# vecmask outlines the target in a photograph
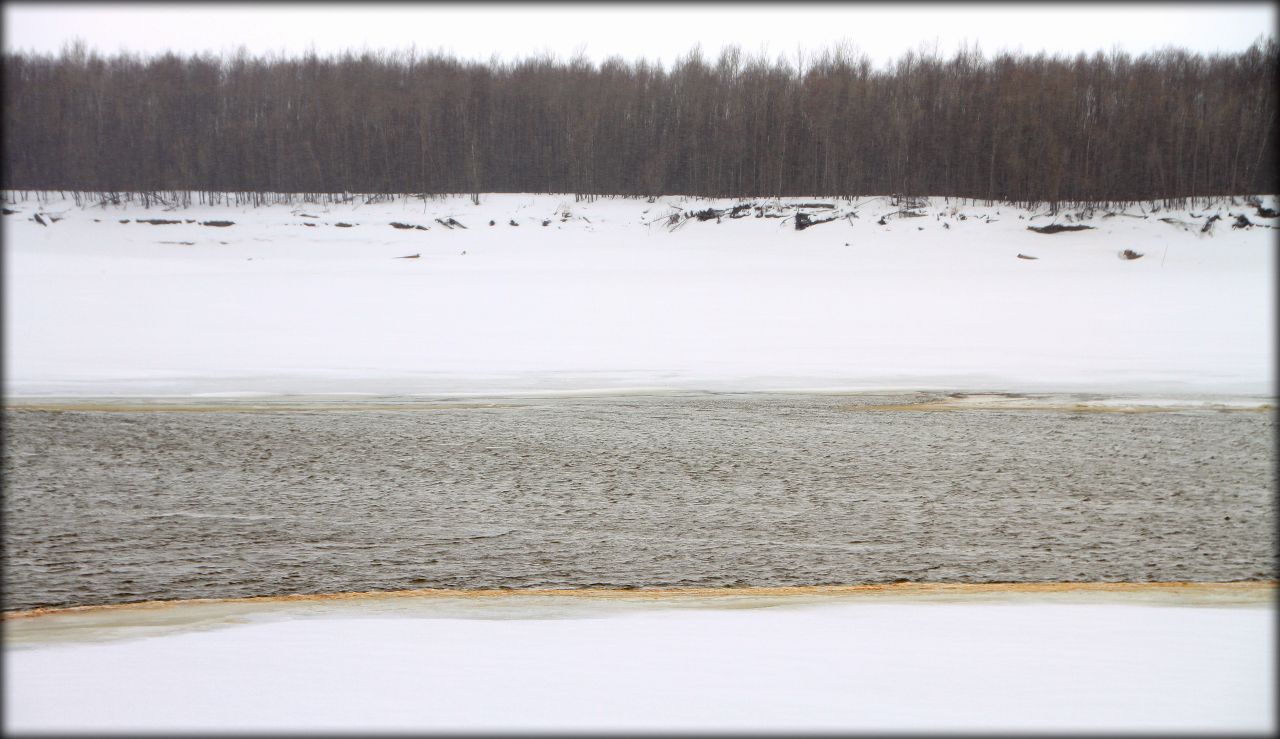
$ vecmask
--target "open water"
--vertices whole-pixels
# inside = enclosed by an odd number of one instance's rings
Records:
[[[1218,581],[1276,577],[1274,412],[1189,411],[1108,414],[1065,410],[875,410],[872,406],[919,402],[926,395],[676,395],[508,399],[497,402],[302,403],[259,406],[231,401],[158,410],[106,403],[84,411],[11,405],[4,415],[4,609],[172,599],[421,588],[629,587],[842,584],[887,582]]]

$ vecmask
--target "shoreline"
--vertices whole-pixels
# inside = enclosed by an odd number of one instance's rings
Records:
[[[1160,594],[1195,598],[1236,600],[1236,604],[1260,602],[1269,593],[1273,599],[1278,580],[1240,580],[1221,582],[1185,581],[1144,582],[1043,582],[939,583],[919,582],[830,585],[657,588],[492,588],[470,589],[429,588],[382,591],[361,591],[142,601],[125,603],[40,608],[3,612],[3,621],[7,622],[51,616],[131,611],[147,611],[186,606],[274,604],[281,603],[312,603],[412,599],[433,599],[570,598],[606,601],[670,601],[751,597],[780,598],[823,596],[957,596],[1062,594]]]
[[[1021,392],[1005,390],[961,390],[935,388],[712,390],[655,387],[607,389],[405,394],[375,393],[275,393],[155,395],[4,395],[2,403],[5,412],[209,412],[420,411],[467,409],[518,408],[534,402],[651,399],[657,400],[812,397],[837,399],[917,396],[904,402],[868,403],[849,407],[852,411],[969,411],[1146,412],[1209,411],[1226,412],[1273,412],[1277,397],[1269,393],[1149,392]]]

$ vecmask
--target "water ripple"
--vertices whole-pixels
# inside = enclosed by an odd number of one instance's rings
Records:
[[[714,396],[569,398],[430,410],[182,412],[8,410],[5,415],[5,607],[11,609],[162,599],[438,587],[641,587],[842,584],[900,581],[1235,580],[1276,576],[1273,414],[1190,411],[1133,414],[1019,410],[852,412],[868,404],[915,404],[919,396],[720,395]]]

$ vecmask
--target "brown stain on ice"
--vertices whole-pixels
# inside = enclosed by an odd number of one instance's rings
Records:
[[[703,599],[770,596],[877,595],[954,595],[1020,593],[1154,593],[1200,595],[1260,595],[1275,590],[1276,580],[1222,582],[1058,582],[1036,583],[936,583],[912,582],[880,584],[706,588],[539,588],[517,589],[450,589],[434,588],[388,591],[369,591],[220,598],[146,601],[132,603],[46,608],[4,612],[3,621],[9,621],[61,614],[85,614],[118,611],[152,611],[176,606],[202,604],[247,604],[349,601],[406,598],[472,599],[562,597],[604,600],[658,600]]]

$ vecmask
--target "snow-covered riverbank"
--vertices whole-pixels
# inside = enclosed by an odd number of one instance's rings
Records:
[[[465,196],[428,200],[404,197],[378,203],[241,207],[76,206],[71,200],[16,200],[4,217],[7,395],[380,394],[394,395],[609,390],[752,390],[818,388],[1086,391],[1188,396],[1273,394],[1275,229],[1242,199],[1170,213],[1147,204],[1120,211],[1034,211],[936,198],[915,208],[880,197],[853,202],[794,198],[732,212],[739,201],[603,199],[588,203],[557,195],[483,195],[478,206]],[[793,214],[833,220],[797,231]],[[1049,234],[1027,230],[1052,224],[1093,228]],[[1260,226],[1233,229],[1238,214]]]

